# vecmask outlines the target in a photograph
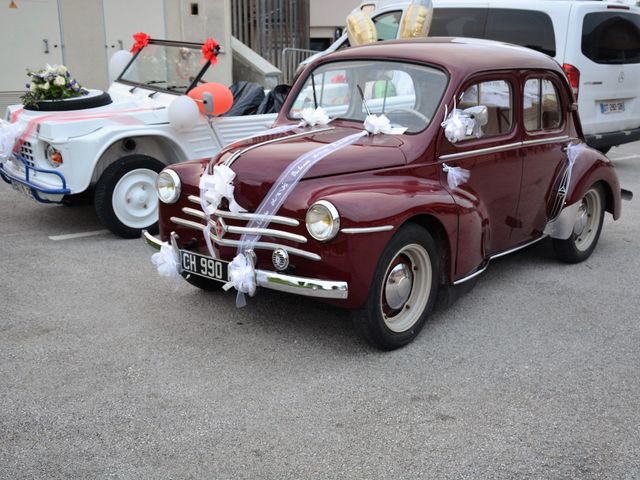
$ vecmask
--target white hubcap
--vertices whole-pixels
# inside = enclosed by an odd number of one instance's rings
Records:
[[[147,169],[137,169],[131,171],[126,174],[119,180],[114,189],[112,199],[112,203],[113,209],[119,221],[131,228],[144,228],[149,226],[157,221],[158,213],[158,200],[155,191],[155,180],[158,174],[155,171]]]

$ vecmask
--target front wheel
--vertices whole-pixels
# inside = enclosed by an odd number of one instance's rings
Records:
[[[392,350],[406,345],[416,337],[424,325],[436,299],[440,266],[438,262],[439,257],[436,245],[430,234],[423,228],[417,225],[406,225],[395,235],[385,249],[378,263],[366,303],[361,309],[354,311],[352,317],[355,326],[369,343],[382,350]]]
[[[576,216],[573,230],[571,235],[567,240],[553,239],[553,248],[558,259],[567,263],[578,263],[584,261],[591,255],[597,244],[602,228],[605,208],[602,188],[598,185],[593,185],[585,194],[581,201]]]
[[[132,155],[121,158],[107,168],[102,175],[96,186],[95,193],[95,208],[100,221],[114,233],[124,238],[135,238],[141,235],[142,230],[146,229],[151,233],[157,233],[158,209],[158,200],[155,190],[155,179],[164,166],[159,160],[143,155]]]

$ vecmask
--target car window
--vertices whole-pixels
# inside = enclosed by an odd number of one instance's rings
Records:
[[[559,128],[562,122],[561,107],[560,97],[555,86],[551,81],[544,79],[530,79],[525,83],[523,101],[523,114],[525,130],[530,131],[551,130]]]
[[[369,61],[346,61],[324,64],[315,69],[313,73],[308,75],[304,85],[298,93],[289,113],[289,118],[300,118],[303,109],[319,106],[323,107],[331,118],[338,118],[362,122],[367,116],[367,107],[372,114],[385,114],[393,126],[406,127],[409,133],[419,132],[428,126],[440,102],[448,80],[446,74],[435,68],[399,62],[371,60]],[[365,101],[361,100],[360,89]]]
[[[445,36],[460,37],[483,38],[488,11],[486,8],[435,8],[433,14],[433,18],[429,34],[431,36]]]
[[[484,38],[519,45],[539,51],[552,57],[556,55],[554,28],[550,17],[545,13],[537,11],[509,9],[490,9],[488,17]]]
[[[396,39],[402,14],[402,11],[393,11],[395,12],[384,13],[372,19],[376,27],[378,38],[379,41]]]
[[[502,80],[495,80],[475,84],[466,89],[462,95],[457,107],[462,110],[483,104],[487,109],[488,117],[487,124],[482,127],[482,131],[483,137],[499,135],[505,134],[511,131],[513,120],[513,98],[512,89],[509,82]],[[471,136],[466,139],[476,138]]]
[[[583,25],[581,50],[586,57],[599,64],[615,64],[640,63],[640,15],[624,12],[598,12],[585,15]]]

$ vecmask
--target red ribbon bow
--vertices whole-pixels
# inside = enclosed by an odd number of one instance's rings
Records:
[[[202,52],[203,58],[200,63],[203,64],[208,61],[213,65],[217,64],[217,57],[220,51],[220,46],[216,41],[211,38],[207,38],[207,39],[202,48]]]
[[[137,32],[133,36],[135,42],[131,49],[131,53],[136,54],[140,50],[148,45],[150,37],[149,35],[143,32]]]

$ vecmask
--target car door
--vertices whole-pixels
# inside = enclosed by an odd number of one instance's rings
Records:
[[[540,237],[548,220],[549,208],[557,191],[559,178],[567,164],[566,148],[569,142],[569,123],[567,117],[569,99],[558,78],[554,74],[528,73],[523,74],[522,116],[523,133],[522,138],[523,171],[521,195],[512,236],[513,243],[521,243]]]
[[[522,159],[519,155],[520,143],[520,133],[516,122],[518,106],[515,101],[518,84],[517,74],[507,73],[494,73],[476,77],[464,84],[456,95],[458,109],[464,109],[480,105],[487,106],[488,119],[487,124],[481,128],[481,137],[469,136],[455,143],[446,139],[443,128],[440,135],[438,151],[442,184],[452,195],[459,207],[459,249],[456,269],[459,276],[468,273],[493,254],[506,250],[512,245],[510,237],[519,197],[522,172]],[[469,179],[456,187],[449,185],[450,166],[466,170],[470,173]]]

